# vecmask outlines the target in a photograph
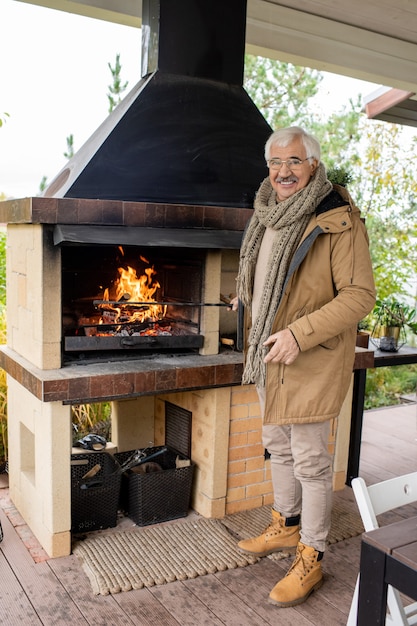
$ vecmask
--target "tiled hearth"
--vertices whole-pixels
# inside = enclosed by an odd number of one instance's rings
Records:
[[[228,230],[242,232],[253,210],[243,208],[233,209],[229,207],[181,205],[157,204],[153,203],[112,200],[102,200],[67,198],[30,197],[21,199],[2,201],[0,205],[0,223],[27,224],[81,224],[134,227],[177,228],[186,228]]]

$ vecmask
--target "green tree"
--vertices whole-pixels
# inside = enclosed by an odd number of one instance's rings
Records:
[[[322,158],[328,168],[340,168],[347,169],[359,160],[357,149],[360,140],[359,129],[359,121],[361,114],[361,103],[359,99],[355,104],[351,99],[341,112],[325,116],[321,109],[313,104],[323,77],[321,73],[315,70],[253,55],[245,55],[244,86],[248,93],[273,129],[294,125],[306,127],[318,138],[322,147]]]
[[[108,86],[109,92],[107,96],[109,103],[109,107],[108,112],[111,113],[117,105],[121,102],[122,98],[121,94],[125,91],[128,85],[128,81],[122,83],[121,77],[121,73],[120,54],[117,53],[114,67],[113,68],[109,62],[108,66],[111,72],[113,81],[111,85]]]
[[[299,126],[310,121],[310,115],[308,107],[309,99],[317,94],[322,77],[317,71],[274,60],[246,54],[245,58],[244,83],[245,88],[272,128],[283,127],[293,125],[296,119]]]
[[[71,134],[66,138],[67,148],[66,152],[64,152],[64,157],[68,159],[68,160],[72,158],[74,155],[74,138],[73,134]]]
[[[40,183],[39,184],[38,196],[42,195],[48,185],[47,178],[46,176],[43,176]]]
[[[336,112],[327,117],[310,102],[311,116],[310,123],[307,122],[307,126],[320,142],[322,149],[322,158],[326,165],[327,169],[336,168],[341,168],[350,171],[360,162],[359,152],[359,148],[361,136],[360,127],[360,121],[363,116],[361,98],[354,102],[349,98],[348,104],[343,107],[340,112]]]
[[[379,298],[384,299],[390,295],[410,295],[410,279],[416,276],[417,260],[417,181],[415,174],[417,167],[417,136],[411,142],[405,143],[403,128],[397,125],[368,121],[360,126],[365,143],[359,162],[355,165],[356,169],[355,194],[366,221],[368,230],[376,284]]]

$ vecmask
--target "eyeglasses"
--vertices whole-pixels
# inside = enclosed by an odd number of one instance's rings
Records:
[[[296,169],[302,165],[306,161],[314,157],[310,156],[303,160],[296,158],[292,158],[284,160],[273,158],[268,161],[268,165],[270,169],[275,170],[280,170],[285,162],[289,169]]]

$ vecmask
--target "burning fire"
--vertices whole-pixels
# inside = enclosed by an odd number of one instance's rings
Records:
[[[110,288],[105,288],[103,296],[103,302],[98,305],[102,312],[100,324],[137,324],[150,323],[150,327],[139,332],[139,334],[170,334],[165,327],[160,327],[155,323],[162,319],[166,313],[167,306],[158,304],[154,298],[157,291],[160,287],[160,283],[155,278],[156,272],[153,267],[149,266],[145,269],[143,274],[139,276],[134,268],[127,266],[127,268],[118,267],[119,278],[116,282],[113,291],[115,295],[113,299],[110,298]],[[141,257],[142,262],[149,263],[145,258]]]

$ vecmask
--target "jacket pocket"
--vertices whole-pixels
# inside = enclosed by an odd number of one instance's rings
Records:
[[[323,348],[333,350],[339,345],[340,341],[340,336],[338,335],[336,336],[331,338],[322,343],[318,344]]]

